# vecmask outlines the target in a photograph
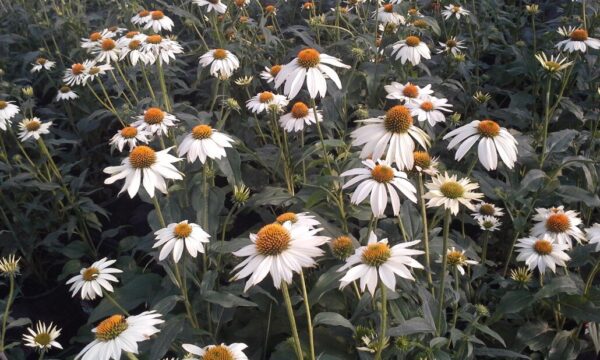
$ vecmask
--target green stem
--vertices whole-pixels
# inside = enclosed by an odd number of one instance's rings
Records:
[[[307,324],[309,340],[310,354],[310,360],[316,360],[315,353],[314,341],[313,330],[312,319],[310,309],[310,305],[306,286],[303,272],[301,271],[300,273],[301,285],[306,314],[307,320]]]
[[[427,216],[425,199],[423,198],[424,192],[423,178],[422,173],[419,172],[418,177],[418,191],[420,202],[421,218],[423,226],[423,241],[425,253],[425,261],[427,278],[428,284],[433,296],[435,295],[432,278],[430,260],[429,237],[428,221]]]
[[[298,333],[295,319],[288,288],[286,281],[282,281],[281,286],[285,304],[290,324],[290,327],[292,334],[294,342],[294,349],[298,360],[303,360],[303,355],[300,341]]]
[[[385,285],[381,282],[380,282],[381,304],[381,322],[380,326],[381,330],[379,339],[379,343],[377,348],[377,352],[375,355],[375,360],[381,360],[381,355],[386,343],[386,338],[387,316],[387,290]]]
[[[7,327],[7,323],[8,317],[12,303],[13,299],[14,291],[14,274],[9,274],[9,292],[3,317],[2,330],[0,341],[0,353],[3,353],[5,348],[5,338]]]
[[[127,352],[126,351],[126,355],[129,360],[139,360],[139,358],[135,355],[133,353]]]
[[[485,265],[486,260],[487,256],[488,242],[491,234],[489,231],[485,231],[483,236],[484,236],[482,251],[481,260],[481,264],[484,265]]]
[[[545,110],[544,123],[543,132],[542,147],[542,151],[540,157],[540,169],[542,168],[546,157],[545,155],[547,146],[547,139],[548,131],[550,116],[550,103],[551,81],[552,79],[549,75],[548,82],[546,91],[545,104]]]
[[[112,297],[108,291],[104,290],[103,292],[105,297],[120,311],[124,314],[128,316],[130,316],[129,312],[125,309]]]
[[[151,198],[156,211],[161,227],[162,228],[166,228],[166,223],[162,213],[160,205],[156,196],[155,196]]]
[[[455,329],[458,317],[458,307],[460,299],[460,293],[459,295],[460,287],[459,289],[460,279],[458,275],[458,269],[455,265],[453,268],[453,272],[455,285],[455,291],[459,298],[454,304],[453,308],[453,312],[452,329]]]
[[[509,265],[511,261],[514,248],[516,244],[516,242],[521,232],[517,231],[514,236],[511,245],[505,264],[503,271],[503,277],[506,277]]]
[[[162,65],[161,60],[157,61],[157,65],[159,74],[159,80],[163,97],[163,101],[165,108],[167,112],[171,112],[172,110],[171,105],[168,94]]]
[[[139,103],[139,99],[137,98],[136,93],[133,89],[129,83],[129,82],[125,76],[118,61],[116,63],[115,61],[116,67],[126,86],[129,90],[136,102],[136,104]]]
[[[448,243],[449,231],[451,220],[451,215],[450,210],[446,209],[444,215],[443,242],[441,251],[442,259],[441,272],[439,288],[438,293],[438,309],[437,336],[441,335],[440,329],[441,331],[442,318],[445,314],[444,299],[445,281],[447,266],[447,251]]]
[[[403,241],[406,242],[408,241],[408,239],[405,228],[403,224],[402,218],[400,213],[398,216],[398,218],[399,228],[403,238]]]
[[[175,275],[177,280],[178,284],[177,284],[181,291],[182,295],[184,299],[184,303],[188,317],[193,328],[199,328],[198,320],[197,319],[190,303],[186,286],[180,271],[178,263],[174,262]]]
[[[320,125],[320,121],[318,121],[318,115],[316,107],[315,99],[311,99],[311,104],[314,114],[316,120],[316,124],[321,144],[324,158],[330,175],[333,175],[333,171],[329,160],[322,130]]]

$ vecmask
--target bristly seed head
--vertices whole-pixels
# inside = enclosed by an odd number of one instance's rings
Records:
[[[402,105],[396,105],[387,111],[384,120],[384,126],[386,131],[394,133],[406,133],[413,124],[413,119],[410,113],[409,109]]]
[[[280,254],[287,249],[288,249],[291,238],[289,231],[279,223],[274,223],[263,226],[256,235],[256,241],[255,243],[257,251],[264,256],[274,256]]]
[[[312,68],[317,66],[320,62],[320,53],[316,50],[312,48],[308,48],[300,51],[297,56],[297,61],[299,65],[305,68]]]
[[[219,48],[214,50],[213,55],[214,59],[218,60],[222,60],[226,58],[227,56],[227,51],[224,49]]]
[[[373,267],[377,267],[383,265],[391,256],[391,252],[390,248],[388,244],[379,242],[380,243],[372,243],[367,245],[362,254],[362,262],[368,265]]]
[[[300,119],[305,117],[308,116],[309,112],[309,108],[308,107],[305,103],[301,102],[296,102],[293,106],[291,111],[292,115],[295,119]]]
[[[333,255],[340,260],[344,260],[354,253],[354,245],[351,238],[347,236],[339,236],[331,242],[331,247]]]
[[[153,165],[156,161],[156,153],[153,149],[148,146],[141,145],[134,148],[131,152],[129,156],[129,161],[132,167],[136,169],[142,169],[147,168]]]
[[[106,342],[112,340],[116,338],[128,328],[127,322],[124,316],[120,315],[114,315],[104,320],[97,326],[96,331],[96,339],[102,342]]]
[[[148,109],[147,109],[144,115],[144,121],[148,124],[153,125],[160,124],[164,120],[165,114],[161,109],[153,107],[152,107]]]
[[[448,181],[446,182],[440,186],[440,191],[444,196],[445,197],[451,199],[456,199],[460,197],[464,194],[465,189],[462,185],[455,181]]]
[[[478,127],[479,134],[484,137],[486,137],[490,138],[498,136],[500,132],[500,127],[496,122],[492,120],[487,119],[479,122]]]
[[[195,126],[192,130],[192,135],[194,139],[199,140],[210,138],[213,132],[212,128],[208,125],[202,124]]]
[[[298,221],[297,215],[295,213],[291,212],[287,212],[280,215],[276,218],[276,222],[280,224],[283,224],[288,221],[295,223]]]
[[[534,250],[540,255],[550,255],[553,249],[553,246],[551,242],[543,239],[538,239],[534,244]]]
[[[178,238],[180,239],[184,239],[190,236],[192,232],[192,227],[187,223],[183,222],[176,224],[173,230],[173,234]]]
[[[572,32],[571,31],[570,37],[572,41],[586,41],[588,38],[588,32],[584,29],[577,29]]]
[[[202,357],[203,360],[234,360],[234,356],[228,348],[222,345],[216,345],[207,349]]]
[[[567,231],[570,227],[570,221],[568,216],[562,213],[557,213],[550,215],[546,221],[546,227],[548,231],[555,233],[562,233]]]
[[[431,165],[431,158],[429,154],[425,151],[414,151],[413,154],[414,163],[414,167],[419,167],[422,169],[428,169]]]
[[[421,41],[419,37],[412,35],[407,37],[406,37],[405,41],[406,45],[410,46],[411,47],[415,47],[419,45]]]
[[[25,126],[26,130],[30,132],[33,132],[39,130],[41,126],[41,123],[38,121],[34,119],[29,119],[31,120],[26,121]]]
[[[127,126],[120,130],[120,133],[123,138],[127,139],[131,139],[136,137],[138,132],[137,128],[136,128],[132,126]]]
[[[84,269],[82,273],[82,277],[84,281],[92,281],[96,279],[99,274],[99,270],[98,269],[93,267],[89,267],[89,268]]]
[[[161,35],[155,34],[154,35],[150,35],[146,37],[146,42],[150,44],[160,44],[162,40],[162,39]]]
[[[384,165],[377,164],[371,171],[371,177],[376,181],[380,183],[388,183],[392,180],[394,179],[394,171],[391,167]]]
[[[274,98],[274,96],[272,92],[268,91],[263,91],[265,92],[261,92],[258,97],[260,103],[267,103],[273,100]]]
[[[90,34],[89,39],[90,41],[94,41],[94,42],[98,41],[102,39],[102,36],[100,32],[94,32]]]
[[[101,47],[103,51],[109,51],[113,50],[116,46],[116,45],[115,41],[109,38],[107,38],[102,40]]]
[[[159,20],[165,17],[163,12],[159,10],[154,10],[156,11],[152,11],[151,14],[152,20]]]
[[[279,73],[282,68],[282,66],[280,65],[273,65],[270,69],[270,73],[274,78]]]
[[[71,66],[71,70],[74,75],[78,75],[82,74],[85,70],[85,68],[83,64],[79,63],[76,63]]]

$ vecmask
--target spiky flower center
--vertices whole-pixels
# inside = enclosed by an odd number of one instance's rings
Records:
[[[98,41],[103,38],[100,32],[92,32],[89,37],[90,41]]]
[[[139,12],[138,15],[140,17],[145,17],[151,14],[150,13],[148,10],[143,10]]]
[[[542,239],[538,239],[534,244],[533,249],[540,255],[548,255],[552,253],[553,247],[552,243],[550,241]]]
[[[570,36],[571,40],[576,41],[586,41],[588,38],[588,33],[586,30],[582,29],[577,29],[572,32],[571,32]]]
[[[222,345],[218,345],[208,348],[202,357],[203,360],[234,360],[233,354],[231,352],[228,348]]]
[[[50,344],[51,340],[50,334],[43,332],[38,334],[34,337],[34,342],[39,345],[43,347],[45,347]]]
[[[129,39],[131,39],[140,33],[137,31],[128,31],[130,32],[126,33],[125,37]]]
[[[454,13],[457,13],[461,11],[461,7],[458,5],[454,5],[453,4],[452,9],[451,11]]]
[[[434,104],[430,101],[423,101],[420,106],[421,109],[428,112],[433,110],[434,108]]]
[[[417,98],[419,95],[419,90],[417,86],[413,84],[410,83],[403,87],[402,94],[405,96],[411,98]]]
[[[460,197],[464,194],[465,189],[462,185],[455,181],[448,181],[446,182],[440,186],[440,191],[444,196],[445,197],[451,199],[456,199]]]
[[[222,60],[226,58],[227,56],[227,51],[224,49],[219,48],[214,50],[213,55],[214,59],[218,60]]]
[[[362,262],[370,266],[375,267],[381,266],[383,264],[391,257],[391,251],[389,246],[385,243],[371,243],[363,250],[362,255]]]
[[[64,85],[60,87],[59,91],[62,93],[67,93],[71,91],[71,88],[65,85]]]
[[[242,7],[246,4],[245,0],[235,0],[235,2],[236,6],[241,7]]]
[[[269,14],[270,14],[274,13],[276,9],[275,6],[271,5],[267,5],[265,8],[265,11]]]
[[[41,126],[41,124],[39,121],[35,120],[30,120],[26,122],[25,127],[27,131],[32,132],[39,130]]]
[[[270,73],[274,78],[279,73],[282,68],[282,66],[280,65],[273,65],[270,69]]]
[[[290,222],[295,223],[298,221],[297,215],[295,213],[291,212],[287,212],[280,215],[276,218],[276,222],[280,224],[282,224],[288,221],[292,221]]]
[[[76,63],[71,66],[71,70],[74,75],[78,75],[82,74],[85,70],[85,69],[84,65],[80,63]]]
[[[136,137],[138,132],[137,128],[130,126],[129,126],[120,130],[120,133],[123,138],[128,139],[134,138]]]
[[[141,47],[141,41],[137,40],[133,40],[129,42],[128,47],[131,50],[135,50]]]
[[[148,168],[156,162],[156,152],[151,148],[145,145],[141,145],[134,148],[131,152],[129,156],[129,160],[132,167],[138,169]]]
[[[413,26],[417,27],[418,28],[426,28],[428,27],[428,23],[425,20],[421,19],[417,19],[413,22]]]
[[[402,105],[396,105],[387,111],[384,121],[384,126],[386,131],[394,133],[403,133],[407,132],[409,128],[413,125],[413,119],[410,113],[409,109]]]
[[[385,12],[390,13],[394,12],[393,11],[393,4],[385,4],[383,7]]]
[[[555,233],[562,233],[567,231],[570,227],[570,221],[568,216],[562,213],[557,213],[549,216],[546,222],[546,227],[548,231]]]
[[[160,124],[164,120],[165,114],[162,110],[158,108],[152,107],[147,110],[144,115],[144,121],[148,124],[153,125]]]
[[[268,91],[263,91],[265,92],[261,92],[258,97],[260,103],[267,103],[273,100],[274,98],[274,97],[273,93]]]
[[[1,110],[5,109],[8,105],[8,102],[4,101],[5,100],[0,100],[0,110]]]
[[[309,10],[313,8],[314,6],[315,5],[311,2],[306,2],[303,4],[303,8],[307,10]]]
[[[280,254],[287,249],[291,240],[291,236],[288,230],[278,223],[272,223],[265,226],[258,231],[255,244],[257,251],[264,256],[274,256]]]
[[[448,48],[452,48],[457,46],[457,41],[453,39],[450,39],[446,41],[446,45]]]
[[[212,128],[210,126],[203,124],[195,126],[192,130],[192,135],[194,139],[199,140],[210,138],[213,132]]]
[[[101,47],[103,51],[109,51],[113,50],[116,46],[116,45],[115,41],[109,38],[107,38],[103,40],[102,41]]]
[[[305,68],[309,68],[316,67],[320,62],[320,54],[317,50],[310,48],[299,51],[297,56],[297,60],[300,66]]]
[[[461,251],[455,250],[449,250],[447,254],[447,259],[448,265],[453,266],[455,266],[463,264],[465,260],[465,258]]]
[[[486,137],[490,138],[498,136],[500,132],[500,127],[495,121],[489,120],[482,120],[478,125],[478,130],[480,135]]]
[[[152,35],[151,35],[146,38],[146,42],[150,44],[160,44],[162,40],[162,38],[160,35],[156,34]]]
[[[106,342],[115,339],[128,328],[128,324],[124,316],[120,315],[112,315],[112,316],[104,320],[97,326],[96,331],[96,339],[102,342]]]
[[[82,277],[84,281],[92,281],[96,279],[99,274],[99,270],[97,268],[93,267],[89,267],[89,268],[84,269],[82,273]]]
[[[415,167],[419,167],[422,169],[426,169],[430,167],[431,165],[431,158],[430,156],[427,152],[423,151],[416,151],[414,152],[413,153],[414,165]]]
[[[182,222],[183,223],[178,223],[174,228],[173,233],[176,237],[180,239],[184,239],[190,236],[192,232],[192,228],[188,223]]]
[[[388,166],[384,165],[379,165],[378,163],[371,171],[371,175],[374,180],[380,183],[387,183],[391,181],[394,177],[394,172],[392,168]]]
[[[550,60],[544,62],[544,66],[548,71],[552,72],[556,72],[560,70],[562,65],[560,63]]]
[[[350,256],[354,251],[354,246],[352,240],[347,236],[340,236],[331,242],[332,252],[335,257],[343,260]]]
[[[495,207],[491,204],[490,204],[484,203],[486,204],[482,204],[479,209],[479,213],[486,216],[493,216],[495,213]]]
[[[485,229],[489,229],[488,230],[493,228],[495,224],[493,224],[495,223],[489,220],[484,220],[486,221],[483,221],[482,225]]]
[[[308,107],[305,103],[301,102],[296,102],[293,106],[291,112],[293,117],[297,119],[303,118],[309,115],[309,109]]]
[[[156,10],[151,12],[151,16],[153,20],[159,20],[163,18],[165,16],[163,12],[159,10]]]
[[[47,61],[48,60],[42,57],[41,57],[37,59],[36,62],[36,63],[40,65],[44,65]]]
[[[101,68],[97,66],[94,66],[90,68],[88,72],[89,75],[94,75],[98,74],[101,70]]]
[[[407,37],[406,37],[405,41],[407,45],[411,47],[415,47],[419,45],[420,43],[421,42],[419,37],[412,35]]]

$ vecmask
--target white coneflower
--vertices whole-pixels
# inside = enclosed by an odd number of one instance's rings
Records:
[[[85,80],[88,76],[87,71],[91,66],[95,65],[95,61],[87,60],[82,63],[74,63],[71,67],[66,69],[63,77],[63,81],[67,86],[79,85],[83,84]]]
[[[483,217],[476,218],[476,219],[481,230],[486,231],[493,232],[499,229],[502,224],[496,217],[492,216],[481,216]]]
[[[209,125],[202,124],[194,127],[191,132],[184,139],[178,148],[178,155],[181,156],[187,155],[188,162],[192,163],[198,158],[203,165],[205,163],[207,158],[214,159],[220,159],[226,156],[225,148],[230,148],[235,141],[230,137],[209,126]]]
[[[94,81],[94,80],[102,75],[104,75],[109,71],[113,70],[114,68],[109,64],[101,64],[97,65],[95,64],[91,64],[91,66],[86,69],[86,75],[87,75],[83,80],[82,85],[86,85],[88,81]]]
[[[478,151],[479,162],[488,170],[496,170],[498,162],[498,155],[507,168],[512,169],[517,159],[517,141],[506,129],[501,127],[493,120],[486,119],[484,120],[475,120],[468,124],[454,130],[450,132],[443,137],[444,140],[452,138],[448,146],[449,150],[459,145],[454,158],[459,161],[463,158],[471,147],[479,140]]]
[[[6,130],[8,126],[12,123],[12,118],[20,112],[19,106],[15,105],[13,101],[0,100],[0,130]]]
[[[150,53],[154,57],[155,61],[158,60],[160,64],[164,63],[169,64],[170,60],[175,60],[175,55],[183,53],[183,48],[177,41],[162,37],[161,35],[155,34],[146,37],[141,51],[146,53]]]
[[[229,345],[222,344],[218,345],[209,345],[202,348],[191,344],[182,344],[183,349],[189,353],[200,357],[205,360],[248,360],[247,356],[244,354],[243,350],[247,348],[247,345],[243,343],[233,343]]]
[[[154,326],[165,322],[160,318],[162,315],[154,311],[146,311],[138,315],[126,317],[122,315],[113,315],[100,322],[97,327],[92,330],[96,338],[82,350],[75,358],[85,360],[120,360],[122,351],[134,354],[138,354],[138,347],[137,343],[148,340],[151,336],[161,331]]]
[[[594,244],[596,245],[595,250],[596,251],[600,251],[600,225],[599,223],[595,223],[590,227],[585,229],[586,236],[589,243],[593,245]]]
[[[101,260],[94,262],[91,266],[81,269],[80,274],[73,277],[66,282],[67,285],[71,284],[70,290],[72,293],[72,298],[79,294],[83,300],[93,300],[97,297],[103,297],[103,291],[113,292],[114,290],[110,282],[118,283],[118,279],[113,274],[122,273],[122,270],[109,267],[117,261],[115,260],[109,260],[106,258],[101,259]]]
[[[391,202],[394,215],[398,215],[400,211],[400,201],[399,192],[414,203],[416,203],[416,188],[409,181],[406,173],[397,170],[392,167],[384,160],[375,161],[368,159],[362,162],[365,167],[352,169],[344,172],[339,176],[356,176],[345,183],[342,189],[347,188],[359,183],[352,196],[351,201],[354,204],[359,204],[370,195],[370,204],[374,217],[380,217],[384,214],[388,201],[388,192]]]
[[[269,273],[272,277],[274,286],[279,289],[282,283],[291,284],[294,271],[298,273],[304,268],[316,266],[315,258],[325,253],[318,247],[329,241],[328,237],[316,235],[323,229],[319,228],[311,228],[287,221],[283,225],[274,223],[263,226],[256,234],[250,234],[250,239],[252,243],[233,253],[237,257],[248,257],[234,268],[235,274],[233,279],[249,278],[245,286],[244,291],[261,282]]]
[[[222,0],[193,0],[193,4],[194,3],[200,7],[204,7],[205,5],[207,13],[210,13],[211,11],[215,11],[216,13],[223,14],[227,11],[227,6],[220,1]]]
[[[136,121],[132,123],[132,126],[149,133],[153,135],[168,135],[169,128],[175,126],[179,120],[173,115],[161,110],[160,108],[152,107],[144,111],[144,114],[136,117]]]
[[[320,110],[317,110],[317,115],[315,118],[315,112],[304,103],[299,101],[294,104],[290,112],[281,116],[279,119],[280,124],[283,129],[288,132],[298,132],[304,130],[305,126],[310,126],[308,125],[314,124],[318,121],[321,122],[323,118]]]
[[[423,269],[422,265],[411,257],[425,253],[419,250],[410,249],[410,247],[418,244],[420,240],[411,241],[398,244],[390,248],[387,239],[383,239],[378,242],[375,234],[372,231],[369,235],[368,245],[359,247],[352,256],[348,257],[345,264],[338,270],[339,272],[346,271],[346,274],[340,280],[340,288],[344,287],[356,280],[360,279],[360,287],[363,292],[366,287],[373,296],[380,281],[388,288],[393,291],[396,289],[396,275],[409,280],[415,280],[408,267]]]
[[[582,222],[577,212],[570,210],[564,212],[564,206],[559,206],[548,209],[544,208],[536,208],[536,214],[533,218],[536,223],[531,230],[531,235],[538,237],[545,235],[560,244],[564,244],[571,248],[573,239],[580,243],[586,240],[584,233],[578,227]]]
[[[19,127],[20,131],[18,136],[22,143],[30,138],[34,138],[36,140],[40,139],[41,135],[50,133],[49,128],[53,123],[50,121],[43,123],[41,121],[38,117],[26,118],[19,123]]]
[[[80,46],[85,49],[89,53],[96,50],[100,47],[101,42],[105,39],[109,39],[114,38],[115,34],[107,29],[105,29],[100,32],[94,32],[90,34],[88,38],[81,38]]]
[[[31,64],[33,68],[29,71],[32,73],[38,72],[42,70],[50,71],[54,66],[55,66],[56,62],[48,60],[48,59],[41,57],[40,57],[36,59],[35,63]]]
[[[502,208],[497,207],[493,204],[484,202],[480,202],[474,206],[474,213],[470,214],[477,220],[484,217],[489,216],[496,217],[500,217],[504,216],[504,212],[503,212]]]
[[[144,50],[143,44],[146,40],[147,36],[138,32],[130,32],[118,40],[118,44],[120,52],[120,60],[122,60],[127,57],[128,57],[132,65],[135,66],[139,60],[146,65],[154,63],[156,60],[154,54],[150,52]]]
[[[442,53],[449,53],[455,56],[461,54],[463,50],[467,48],[464,46],[464,42],[463,40],[459,40],[458,41],[456,37],[451,37],[445,42],[439,42],[439,43],[441,47],[437,52],[441,54]]]
[[[271,111],[280,112],[284,107],[288,105],[289,101],[286,97],[287,96],[275,94],[269,91],[263,91],[246,101],[246,105],[247,109],[256,114],[259,114],[266,111]]]
[[[160,10],[155,10],[150,12],[149,17],[145,22],[144,29],[152,29],[156,33],[163,31],[161,30],[171,31],[173,26],[174,26],[174,22]]]
[[[274,66],[264,68],[265,70],[260,73],[260,77],[265,80],[269,83],[274,82],[275,78],[282,68],[282,66],[280,65],[272,65]]]
[[[431,54],[427,44],[421,41],[419,37],[415,35],[408,35],[405,39],[395,43],[392,47],[392,55],[396,54],[395,56],[396,60],[400,59],[402,64],[405,64],[407,60],[414,66],[418,65],[421,61],[421,58],[427,59],[431,59]]]
[[[569,246],[565,244],[560,244],[545,236],[541,237],[531,237],[519,239],[517,244],[515,245],[519,254],[516,259],[519,261],[523,261],[526,263],[530,270],[538,269],[541,274],[545,273],[546,268],[551,269],[555,273],[557,265],[566,267],[566,262],[570,260],[570,258],[564,251],[569,249]]]
[[[415,149],[415,140],[425,149],[430,145],[430,137],[422,130],[413,125],[413,119],[408,108],[402,105],[396,105],[387,111],[385,116],[358,121],[367,124],[354,130],[351,134],[353,146],[364,146],[359,156],[364,159],[368,158],[381,159],[385,153],[385,158],[387,162],[396,164],[400,170],[409,169],[413,168],[413,152]]]
[[[78,98],[78,95],[68,86],[64,85],[59,88],[59,89],[55,98],[55,101],[64,101],[73,100]]]
[[[392,84],[383,86],[387,93],[386,98],[391,99],[401,100],[405,102],[405,104],[412,103],[417,103],[418,100],[425,98],[430,95],[433,94],[433,90],[431,90],[431,85],[429,84],[422,88],[417,85],[408,82],[405,84],[401,84],[397,82],[390,83]]]
[[[35,330],[31,327],[27,328],[28,333],[23,334],[23,341],[27,347],[31,347],[42,353],[46,352],[53,348],[63,349],[62,345],[56,340],[61,335],[61,329],[51,323],[48,325],[39,321],[36,325]]]
[[[297,213],[291,212],[286,212],[276,217],[275,223],[276,222],[282,225],[286,222],[290,222],[295,225],[298,225],[310,228],[318,228],[321,224],[315,217],[308,212]]]
[[[131,18],[131,22],[136,25],[144,25],[150,20],[151,16],[150,11],[144,9],[144,10],[139,11],[136,15]]]
[[[587,47],[594,49],[600,49],[600,40],[593,38],[589,37],[587,30],[580,28],[571,27],[567,29],[563,27],[558,29],[558,33],[564,36],[569,38],[561,41],[554,46],[563,51],[567,51],[570,53],[577,51],[584,53],[587,51]]]
[[[156,236],[153,248],[162,247],[159,256],[159,260],[164,260],[171,252],[174,261],[177,263],[181,257],[185,248],[191,256],[195,258],[198,253],[204,253],[203,243],[208,243],[210,235],[203,230],[200,226],[194,223],[190,223],[186,220],[178,223],[171,223],[165,228],[159,230],[154,233]]]
[[[560,54],[556,55],[552,55],[549,59],[544,52],[537,54],[536,53],[535,57],[541,65],[546,72],[555,77],[561,78],[563,70],[574,64],[572,61],[567,61],[568,59],[567,57],[563,57],[562,58]]]
[[[133,126],[126,126],[120,130],[112,137],[110,141],[110,145],[116,147],[119,151],[123,151],[125,145],[128,145],[130,151],[137,146],[139,142],[147,144],[149,141],[150,134],[144,130],[140,130]]]
[[[201,56],[199,62],[202,67],[208,67],[210,64],[210,74],[215,77],[222,79],[226,79],[230,77],[236,69],[238,69],[240,65],[238,58],[231,52],[221,48],[210,50]]]
[[[453,104],[449,104],[447,99],[430,96],[424,96],[414,102],[407,103],[407,107],[411,110],[411,115],[416,117],[418,121],[422,122],[427,121],[432,126],[439,122],[445,122],[445,116],[443,112],[451,112],[450,108]]]
[[[171,164],[182,160],[167,153],[172,149],[170,148],[157,152],[145,145],[140,145],[133,149],[128,157],[123,159],[121,165],[117,166],[111,166],[104,169],[104,172],[111,176],[104,181],[105,184],[111,184],[118,180],[125,178],[125,182],[119,194],[126,190],[132,199],[137,193],[141,184],[148,193],[150,197],[154,197],[154,188],[166,194],[167,190],[165,179],[181,180],[183,178],[181,173]]]
[[[116,41],[110,38],[106,38],[101,41],[99,46],[92,51],[92,54],[96,55],[95,61],[100,62],[109,63],[116,62],[119,58],[120,50],[117,46]]]
[[[474,208],[472,201],[482,198],[484,194],[472,191],[480,187],[475,183],[471,183],[468,178],[463,178],[458,180],[456,175],[450,176],[446,173],[432,177],[432,182],[425,184],[429,191],[422,197],[429,200],[426,206],[431,207],[437,207],[441,206],[450,211],[454,215],[458,214],[460,204],[462,204],[472,211]]]
[[[437,175],[438,171],[439,162],[437,157],[431,157],[428,152],[424,151],[413,151],[413,168],[409,170],[425,173],[432,176]]]
[[[465,254],[465,250],[458,250],[454,247],[450,247],[452,248],[447,249],[446,257],[448,266],[455,267],[459,271],[461,275],[465,275],[464,267],[471,265],[475,265],[479,263],[473,260],[469,260]],[[435,262],[442,263],[442,256],[440,253],[440,258]]]
[[[393,4],[385,4],[376,11],[373,14],[377,21],[382,23],[384,26],[388,24],[392,24],[396,26],[405,23],[405,18],[394,10]]]
[[[342,85],[338,75],[331,66],[345,68],[347,69],[351,67],[342,63],[340,59],[319,52],[311,47],[298,52],[297,57],[293,59],[290,63],[284,65],[275,78],[275,87],[278,88],[284,83],[284,94],[291,99],[295,97],[305,82],[309,93],[310,97],[314,99],[318,96],[324,97],[327,92],[327,78],[334,82],[338,89],[342,89]]]
[[[16,276],[20,271],[20,267],[19,263],[22,257],[16,257],[14,253],[5,257],[0,258],[0,271],[1,275],[6,276]]]
[[[454,17],[458,20],[460,20],[461,16],[465,17],[470,14],[470,11],[466,10],[466,9],[459,5],[450,4],[445,6],[441,13],[442,13],[443,17],[447,20],[452,17]]]

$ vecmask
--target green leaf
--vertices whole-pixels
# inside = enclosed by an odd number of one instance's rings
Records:
[[[341,315],[337,313],[329,312],[323,312],[316,315],[313,320],[313,327],[320,325],[340,326],[345,327],[351,330],[354,330],[354,327],[350,321]]]
[[[508,292],[502,297],[497,307],[493,317],[495,319],[499,319],[502,315],[516,313],[533,303],[534,299],[532,295],[529,291],[523,290],[517,290]]]
[[[156,338],[152,338],[152,346],[149,357],[151,359],[161,359],[167,352],[169,348],[173,343],[177,336],[183,329],[184,324],[186,319],[183,315],[178,317],[169,319],[165,323],[161,325],[160,330]]]
[[[212,303],[217,304],[225,308],[246,307],[255,307],[259,305],[251,301],[246,300],[240,297],[234,295],[230,293],[226,293],[209,290],[203,294],[203,299],[208,302]]]
[[[579,322],[593,322],[600,323],[600,307],[595,306],[595,304],[584,297],[579,295],[560,296],[560,308],[562,314],[569,318]]]
[[[400,325],[396,327],[390,328],[387,333],[388,336],[402,336],[415,334],[426,333],[435,333],[435,327],[431,323],[420,317],[416,317],[405,321]]]
[[[535,294],[535,299],[537,300],[554,296],[561,293],[570,294],[576,294],[582,292],[582,288],[579,287],[571,277],[567,276],[563,276],[561,277],[553,278],[549,284],[542,286],[544,287]]]
[[[506,359],[511,358],[530,359],[530,357],[508,350],[504,349],[492,348],[474,348],[474,354],[478,356],[482,356],[496,358],[501,358]]]

